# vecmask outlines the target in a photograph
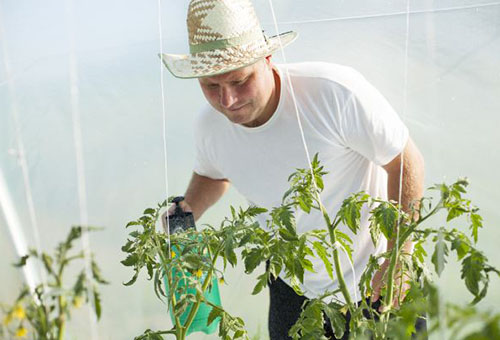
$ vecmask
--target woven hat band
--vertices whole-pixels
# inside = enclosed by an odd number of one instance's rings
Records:
[[[261,30],[257,27],[258,28],[253,30],[245,33],[239,36],[234,37],[230,38],[211,41],[204,43],[192,45],[190,43],[190,53],[193,54],[204,52],[219,50],[243,45],[256,41],[260,41],[264,42],[265,38]]]

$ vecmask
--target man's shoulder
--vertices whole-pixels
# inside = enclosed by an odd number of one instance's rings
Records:
[[[313,61],[315,62],[306,62],[283,64],[279,64],[278,68],[283,71],[287,70],[293,80],[300,82],[305,82],[316,83],[320,85],[329,85],[351,91],[355,89],[358,84],[366,81],[360,72],[350,66],[326,62]]]

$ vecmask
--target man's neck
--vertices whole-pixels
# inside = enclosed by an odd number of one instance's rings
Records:
[[[272,68],[272,72],[274,84],[271,95],[262,115],[259,118],[252,122],[251,126],[246,127],[257,127],[262,125],[266,123],[273,115],[276,111],[280,100],[281,90],[281,80],[277,69],[273,64]]]

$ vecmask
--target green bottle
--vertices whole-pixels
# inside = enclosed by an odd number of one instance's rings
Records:
[[[181,196],[174,198],[173,202],[176,206],[174,214],[168,217],[168,223],[170,234],[184,231],[190,228],[196,228],[192,212],[184,212],[179,204],[184,198]],[[202,332],[206,334],[214,333],[217,330],[220,319],[216,319],[207,327],[208,317],[212,309],[212,307],[202,302],[199,306],[198,310],[186,334],[188,335],[194,332]],[[221,306],[220,294],[217,279],[215,276],[204,294],[204,298],[208,301],[217,306]],[[180,317],[180,321],[184,326],[191,309],[194,304],[190,304],[185,311]],[[182,288],[188,286],[186,279],[181,279],[177,288]],[[176,246],[171,249],[179,257],[183,249],[178,249]],[[187,294],[196,294],[195,288],[187,288]],[[175,323],[172,306],[169,306],[170,314],[173,323]],[[168,283],[164,276],[164,283],[167,290],[169,290]],[[172,277],[182,276],[174,271]],[[205,280],[206,274],[202,274],[201,281]],[[175,293],[176,299],[179,299],[181,294]],[[193,275],[190,273],[185,273],[187,278]]]

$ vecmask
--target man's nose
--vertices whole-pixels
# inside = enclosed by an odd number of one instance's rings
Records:
[[[232,90],[232,89],[225,87],[220,87],[219,95],[219,99],[220,105],[224,108],[229,108],[236,102],[236,98],[235,94]]]

